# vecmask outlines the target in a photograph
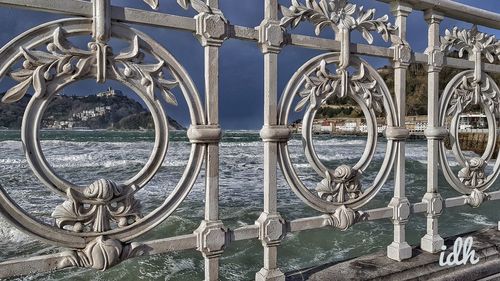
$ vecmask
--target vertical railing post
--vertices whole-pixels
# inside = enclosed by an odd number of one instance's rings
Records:
[[[259,28],[259,43],[264,56],[264,125],[261,131],[261,136],[264,143],[264,209],[256,223],[259,227],[259,239],[261,240],[264,250],[264,266],[256,275],[255,280],[285,280],[285,276],[277,266],[277,253],[278,247],[285,234],[284,227],[284,221],[277,210],[277,160],[278,142],[284,138],[288,139],[290,132],[287,127],[282,128],[277,125],[277,107],[278,91],[277,87],[278,65],[278,54],[284,41],[284,33],[279,24],[278,17],[278,0],[264,0],[265,6],[265,17]]]
[[[394,172],[395,179],[394,182],[394,196],[389,205],[393,210],[394,240],[387,248],[387,254],[389,258],[400,261],[411,257],[412,249],[406,241],[406,232],[405,228],[410,212],[410,203],[406,197],[405,190],[405,137],[395,139],[397,150]],[[395,95],[397,114],[397,122],[401,131],[408,132],[405,129],[406,105],[406,75],[409,62],[407,57],[404,52],[405,48],[409,48],[403,44],[406,42],[407,20],[408,15],[412,12],[412,7],[399,1],[394,1],[391,6],[391,10],[396,17],[396,25],[398,28],[398,34],[403,43],[394,46],[394,69],[395,75],[394,79]]]
[[[442,68],[444,57],[443,53],[440,48],[440,23],[444,17],[435,11],[428,9],[425,13],[425,19],[429,25],[428,32],[428,48],[425,50],[428,57],[428,64],[427,68],[428,74],[428,127],[425,132],[428,142],[427,185],[427,191],[423,198],[423,202],[427,203],[427,210],[426,214],[427,220],[427,230],[426,234],[421,240],[421,248],[425,251],[432,253],[440,252],[443,245],[443,240],[438,233],[438,218],[442,212],[443,208],[443,200],[441,196],[438,192],[438,179],[439,143],[446,135],[446,129],[439,127],[439,75]]]
[[[207,141],[205,183],[205,215],[204,219],[199,227],[195,232],[198,236],[197,248],[203,254],[205,262],[205,280],[219,280],[219,259],[227,243],[227,230],[219,218],[219,146],[220,136],[219,113],[219,49],[224,41],[227,37],[227,27],[228,23],[218,8],[219,0],[206,0],[206,4],[211,7],[212,13],[202,12],[195,17],[196,21],[196,34],[204,49],[205,93],[205,101],[206,121],[205,128],[208,135],[210,131],[218,130],[219,135],[218,139],[211,138],[211,141]]]

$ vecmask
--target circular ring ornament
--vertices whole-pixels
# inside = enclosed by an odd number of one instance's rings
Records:
[[[336,52],[320,55],[308,61],[294,74],[287,86],[280,102],[278,125],[286,126],[294,100],[297,95],[301,97],[294,110],[300,111],[306,108],[302,124],[302,135],[303,145],[306,157],[311,166],[323,179],[316,187],[317,195],[307,188],[298,175],[293,165],[287,143],[281,143],[279,147],[279,154],[280,164],[286,179],[297,196],[310,206],[319,211],[326,213],[333,213],[341,206],[353,209],[360,208],[374,197],[386,181],[388,177],[396,155],[397,144],[394,139],[388,138],[384,161],[372,185],[363,190],[359,179],[371,162],[376,151],[377,139],[377,125],[376,112],[385,112],[388,128],[399,126],[396,116],[396,111],[387,86],[376,70],[360,57],[350,56],[350,68],[354,68],[358,72],[342,81],[342,73],[333,74],[326,68],[331,65],[339,66],[340,60],[340,54]],[[368,134],[366,147],[359,161],[352,167],[342,165],[333,170],[324,165],[318,156],[313,143],[312,130],[314,118],[321,105],[334,95],[341,97],[344,92],[360,106],[367,121]]]
[[[146,34],[122,24],[113,23],[110,36],[130,43],[130,49],[115,56],[110,47],[102,44],[90,42],[88,51],[75,48],[66,38],[92,34],[92,19],[74,18],[45,23],[22,34],[0,49],[0,77],[7,75],[20,83],[8,91],[3,98],[3,102],[15,102],[24,96],[31,86],[36,91],[28,105],[23,119],[22,137],[28,162],[39,179],[48,187],[68,198],[66,202],[56,208],[53,215],[56,219],[57,227],[44,224],[29,215],[12,200],[0,185],[0,211],[18,228],[52,244],[70,248],[82,249],[97,238],[104,236],[110,239],[126,243],[150,230],[166,219],[180,204],[192,188],[201,168],[205,151],[203,144],[193,143],[187,165],[180,180],[172,192],[161,205],[144,217],[139,216],[139,203],[133,195],[146,185],[159,169],[166,155],[168,146],[168,120],[161,101],[176,105],[176,98],[170,90],[178,86],[188,106],[192,126],[205,124],[203,109],[195,86],[188,74],[172,55]],[[152,114],[155,125],[155,145],[151,156],[143,169],[134,177],[118,184],[104,179],[98,180],[87,187],[78,186],[57,175],[47,162],[40,147],[39,138],[40,121],[47,104],[64,87],[79,80],[103,77],[120,82],[136,92],[143,100]],[[153,64],[143,62],[145,52],[158,61]],[[24,59],[21,69],[12,72],[11,68]],[[46,46],[48,51],[40,51],[41,46]],[[111,227],[111,219],[116,222],[116,227]],[[167,71],[172,79],[164,78]]]
[[[47,84],[47,94],[42,97],[36,97],[31,99],[27,106],[23,119],[21,131],[21,136],[25,149],[28,162],[30,166],[36,175],[46,186],[50,187],[61,194],[66,195],[69,190],[81,190],[85,188],[84,186],[79,186],[63,178],[56,174],[44,156],[39,139],[40,126],[44,112],[51,100],[57,95],[59,90],[72,83],[77,81],[65,78],[55,78]],[[164,111],[160,100],[150,95],[141,88],[136,86],[137,81],[127,80],[120,76],[116,75],[110,75],[107,79],[113,79],[127,86],[135,91],[144,102],[151,113],[155,124],[155,139],[154,148],[146,164],[134,177],[123,182],[120,185],[127,189],[138,190],[145,186],[156,173],[161,166],[168,148],[168,120]]]
[[[482,73],[483,81],[477,89],[474,84],[474,70],[467,70],[456,75],[447,85],[440,100],[440,116],[439,123],[441,127],[445,128],[447,120],[451,118],[449,135],[451,140],[452,150],[455,159],[462,168],[456,176],[452,170],[446,154],[446,149],[445,144],[442,140],[440,147],[440,161],[443,172],[446,179],[454,189],[463,194],[469,195],[475,190],[483,192],[490,188],[496,180],[500,172],[500,160],[498,155],[491,175],[486,176],[484,170],[488,162],[492,159],[498,136],[496,115],[498,116],[500,112],[499,98],[500,90],[493,79],[485,73]],[[458,141],[460,116],[470,105],[480,105],[486,116],[489,131],[487,144],[484,152],[480,157],[476,157],[469,159],[465,157]]]

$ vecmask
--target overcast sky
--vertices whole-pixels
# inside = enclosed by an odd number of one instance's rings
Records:
[[[220,91],[220,117],[222,129],[258,129],[262,127],[263,117],[263,58],[255,42],[248,42],[231,39],[225,42],[221,50]],[[158,41],[182,63],[195,82],[200,93],[203,97],[203,51],[201,46],[194,38],[191,33],[141,26],[133,26],[145,32]],[[0,24],[3,28],[0,34],[0,44],[4,45],[17,35],[34,26],[63,17],[58,15],[46,13],[0,7]],[[263,0],[221,0],[221,9],[232,24],[254,27],[260,23],[263,13]],[[312,57],[321,52],[286,46],[280,55],[279,89],[282,90],[295,70]],[[423,53],[427,43],[426,25],[421,11],[416,11],[409,17],[409,36],[408,40],[413,50]],[[84,81],[67,88],[64,93],[86,94],[102,90],[109,86],[120,89],[127,93],[127,89],[114,82],[109,82],[103,85],[98,85],[92,81]],[[495,12],[500,13],[500,0],[460,0],[459,2]],[[194,16],[194,12],[181,10],[174,0],[160,0],[160,11],[177,15]],[[358,0],[351,2],[362,5],[366,8],[377,8],[377,16],[389,13],[391,22],[395,20],[390,14],[388,5],[372,0]],[[181,103],[178,108],[168,106],[168,113],[184,124],[188,123],[185,104]],[[116,5],[145,9],[150,8],[140,0],[117,1],[111,2]],[[470,28],[471,24],[460,22],[447,18],[443,23],[443,29],[455,26]],[[304,22],[296,32],[307,34],[311,34],[312,29],[308,23]],[[371,63],[378,67],[388,64],[388,60],[380,59],[370,59]],[[500,31],[481,27],[480,31],[495,35],[500,39]],[[13,85],[4,79],[0,86],[1,93]],[[376,34],[374,44],[378,45],[387,46]],[[354,41],[364,43],[359,35],[354,35]],[[289,7],[291,1],[279,1]],[[331,33],[325,32],[322,36],[331,37]]]

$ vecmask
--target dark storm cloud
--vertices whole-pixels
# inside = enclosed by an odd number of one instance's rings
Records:
[[[221,49],[220,96],[220,114],[221,124],[224,129],[257,129],[261,127],[263,111],[263,62],[262,56],[255,42],[246,42],[235,40],[228,40]],[[196,39],[189,33],[142,26],[133,26],[148,34],[160,43],[172,53],[187,70],[196,84],[201,95],[203,95],[203,51]],[[0,44],[4,44],[17,35],[32,27],[48,21],[63,17],[54,14],[6,8],[0,8],[0,26],[4,27],[0,37]],[[221,8],[231,23],[252,27],[257,26],[262,19],[263,11],[263,0],[221,0]],[[297,68],[319,52],[292,47],[286,47],[280,55],[280,64],[279,85],[280,89],[284,88],[288,80]],[[422,12],[415,11],[409,18],[408,40],[414,50],[422,53],[426,47],[426,26]],[[116,83],[109,83],[105,85],[97,85],[92,81],[85,81],[77,84],[65,93],[94,92],[108,86],[126,90]],[[161,12],[187,16],[194,16],[194,11],[185,11],[178,6],[174,0],[167,1],[163,0],[159,2]],[[460,2],[496,12],[500,12],[500,8],[496,0],[488,1],[461,0]],[[359,0],[351,2],[378,9],[376,15],[390,14],[388,5],[372,0]],[[178,119],[184,124],[188,123],[185,106],[181,103],[178,108],[168,107],[169,114]],[[113,5],[125,6],[144,9],[149,7],[139,0],[113,1]],[[462,27],[470,27],[470,24],[447,19],[443,23],[443,28],[449,28],[455,25]],[[295,32],[312,35],[312,29],[309,24],[305,23]],[[369,61],[377,66],[382,66],[389,62],[385,59],[372,59]],[[379,36],[375,36],[375,45],[388,46]],[[499,31],[486,28],[480,30],[493,34],[499,35]],[[361,36],[354,34],[353,39],[357,42],[363,42]],[[2,83],[0,91],[5,91],[10,84]],[[331,37],[331,33],[325,32],[322,36]],[[289,1],[280,1],[281,3],[289,5]],[[390,20],[394,22],[392,15]]]

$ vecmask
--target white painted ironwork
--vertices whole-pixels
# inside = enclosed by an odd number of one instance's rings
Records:
[[[387,249],[387,256],[395,261],[411,258],[411,249],[406,240],[405,225],[412,215],[425,212],[428,231],[421,241],[421,248],[429,252],[438,252],[444,243],[438,232],[438,219],[444,208],[467,205],[477,208],[486,200],[500,200],[500,191],[489,191],[500,172],[500,160],[497,155],[491,174],[486,174],[485,167],[491,161],[497,138],[497,118],[500,112],[499,88],[486,72],[500,73],[498,62],[500,42],[476,29],[446,31],[441,39],[440,23],[446,16],[499,29],[500,15],[445,0],[379,0],[389,3],[396,20],[393,26],[387,16],[375,17],[375,10],[362,8],[342,0],[292,0],[289,7],[280,6],[277,0],[264,0],[264,18],[257,28],[231,25],[219,8],[219,0],[177,0],[180,6],[198,12],[194,19],[150,11],[111,6],[109,0],[51,0],[50,6],[43,0],[0,0],[0,5],[34,9],[83,17],[58,20],[41,25],[25,32],[0,49],[0,77],[9,77],[18,82],[5,95],[2,102],[17,102],[31,87],[34,91],[23,118],[22,138],[30,167],[43,184],[65,199],[53,212],[54,225],[43,224],[21,208],[0,187],[0,212],[15,226],[41,240],[70,249],[63,253],[0,262],[0,278],[77,266],[105,270],[128,258],[196,248],[205,258],[205,280],[219,280],[219,259],[233,240],[259,239],[263,247],[263,267],[255,275],[255,280],[284,280],[285,276],[278,266],[278,249],[287,233],[327,227],[345,230],[354,224],[369,220],[390,219],[394,227],[394,239]],[[155,148],[145,166],[134,177],[117,182],[99,178],[89,186],[79,186],[57,175],[45,158],[39,142],[40,120],[49,102],[66,86],[84,79],[95,79],[97,83],[114,80],[134,90],[151,111],[155,125]],[[263,211],[254,224],[230,230],[219,218],[219,144],[221,137],[219,122],[219,50],[225,40],[251,40],[259,45],[264,57],[264,123],[261,132],[264,149]],[[358,162],[352,166],[329,167],[318,157],[313,143],[312,126],[317,109],[332,96],[353,99],[361,108],[367,121],[367,145]],[[427,190],[421,202],[410,203],[405,194],[405,141],[408,135],[405,125],[406,72],[410,63],[425,63],[428,71],[429,126],[425,133],[428,140],[428,163]],[[179,98],[186,100],[192,124],[187,133],[191,146],[191,154],[181,180],[162,205],[148,214],[144,214],[134,194],[147,186],[162,164],[168,149],[168,123],[162,101],[176,106]],[[164,48],[144,33],[129,27],[129,22],[193,32],[205,53],[205,103],[203,107],[196,87],[180,63]],[[191,234],[138,243],[131,242],[167,219],[190,191],[205,163],[205,218]],[[487,116],[489,131],[488,144],[483,156],[467,159],[458,144],[458,122],[460,115],[473,105],[479,105]],[[305,158],[321,179],[315,186],[306,186],[295,171],[288,147],[291,132],[288,120],[292,110],[304,114],[301,134]],[[285,45],[328,51],[311,59],[296,71],[279,99],[277,78],[279,55]],[[278,162],[292,191],[306,204],[320,212],[319,216],[288,220],[278,212],[277,193],[277,176]],[[423,11],[429,27],[428,47],[424,53],[413,52],[406,41],[407,17],[414,9]],[[361,185],[363,174],[371,164],[378,140],[376,117],[381,114],[386,117],[386,150],[384,160],[373,182],[368,185]],[[395,70],[394,96],[375,69],[364,59],[364,55],[391,59]],[[394,177],[393,197],[386,207],[375,209],[362,209],[386,183],[392,169]],[[289,27],[296,28],[304,20],[314,25],[317,36],[327,26],[336,34],[334,39],[293,34]],[[463,195],[443,199],[437,188],[438,162],[450,186]],[[439,99],[439,72],[446,66],[465,70],[451,80]],[[454,158],[463,167],[456,175],[451,169],[443,142],[450,136]],[[86,51],[73,46],[68,38],[93,35]],[[117,53],[107,44],[112,37],[124,40],[130,47]],[[372,45],[375,31],[392,44],[389,48]],[[351,43],[351,32],[360,32],[369,45]],[[461,58],[467,52],[468,59],[447,57],[446,50],[458,49]],[[159,0],[144,0],[152,8],[158,8]],[[179,89],[183,96],[174,96],[173,88]]]

